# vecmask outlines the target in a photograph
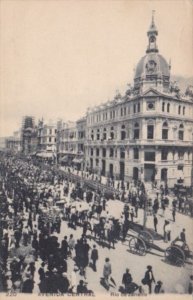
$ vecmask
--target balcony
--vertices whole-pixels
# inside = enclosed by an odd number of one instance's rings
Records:
[[[193,142],[191,141],[172,140],[153,139],[130,139],[132,140],[128,140],[128,145],[152,145],[169,146],[180,146],[184,147],[188,146],[191,147],[193,146]]]
[[[128,144],[128,140],[127,139],[123,140],[118,140],[112,139],[114,140],[87,140],[85,143],[85,145],[90,146],[106,146],[110,145],[114,146],[112,145],[116,146],[121,145],[119,146],[124,145],[126,146]]]

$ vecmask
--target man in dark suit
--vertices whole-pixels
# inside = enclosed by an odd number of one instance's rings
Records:
[[[180,238],[182,242],[183,241],[185,243],[186,243],[186,239],[185,230],[184,228],[180,234]]]
[[[96,249],[96,245],[93,245],[93,248],[91,253],[91,257],[93,270],[94,271],[96,272],[97,271],[96,266],[96,262],[98,259],[98,250]]]
[[[147,267],[147,271],[145,272],[145,276],[144,278],[147,285],[148,285],[150,295],[152,292],[152,282],[156,283],[155,282],[155,280],[152,269],[152,266],[148,265]]]
[[[158,220],[156,215],[154,215],[154,220],[153,218],[154,225],[154,229],[157,233],[157,228]]]
[[[129,285],[130,285],[132,281],[132,277],[130,273],[128,268],[127,268],[125,273],[123,275],[122,280],[122,284],[124,284],[125,288],[125,292],[128,293],[129,291]]]
[[[68,293],[69,288],[70,284],[70,283],[67,277],[67,272],[66,274],[65,272],[61,274],[58,279],[58,288],[59,292],[61,292],[63,294]]]
[[[67,237],[66,235],[62,241],[61,246],[61,251],[64,258],[65,259],[67,259],[68,250],[68,246]]]

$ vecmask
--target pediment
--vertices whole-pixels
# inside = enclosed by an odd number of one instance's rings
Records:
[[[159,96],[163,95],[159,92],[153,89],[149,89],[143,93],[143,96],[151,96],[151,97],[155,96]]]

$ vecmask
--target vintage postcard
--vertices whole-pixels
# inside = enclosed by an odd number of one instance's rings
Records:
[[[192,299],[193,289],[193,51],[193,2],[186,0],[145,1],[123,0],[115,1],[19,0],[1,0],[0,7],[0,191],[0,300],[10,297],[23,298],[68,298],[77,297],[113,299],[124,297],[187,299]]]

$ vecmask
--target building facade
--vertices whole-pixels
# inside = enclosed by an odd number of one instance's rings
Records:
[[[22,124],[21,137],[21,141],[22,153],[26,155],[30,155],[36,153],[37,149],[37,145],[38,141],[37,136],[37,128],[35,125],[34,117],[30,116],[25,116],[23,119]]]
[[[86,118],[82,118],[75,122],[65,122],[59,121],[57,127],[57,150],[59,158],[59,161],[64,162],[68,163],[67,164],[76,166],[79,169],[83,169],[84,165],[84,148],[85,140],[86,122]]]
[[[185,94],[181,93],[177,85],[171,82],[170,76],[171,66],[159,52],[157,44],[157,38],[158,32],[153,19],[147,33],[148,41],[147,49],[145,54],[139,61],[136,67],[133,86],[129,85],[125,95],[117,94],[114,99],[104,104],[88,110],[86,119],[85,166],[92,171],[101,175],[127,181],[134,179],[139,179],[143,181],[156,181],[159,185],[162,181],[167,182],[169,187],[173,187],[177,180],[182,178],[186,187],[191,185],[193,150],[193,98],[190,87]]]
[[[0,151],[5,151],[6,147],[6,139],[8,138],[4,137],[0,137]]]
[[[51,121],[47,123],[42,120],[40,120],[38,124],[37,133],[38,141],[38,145],[37,149],[38,151],[37,156],[42,157],[48,158],[52,158],[56,156],[57,149],[56,148],[56,144],[57,128],[56,124],[52,122]]]
[[[13,136],[8,137],[5,139],[6,145],[6,150],[10,151],[16,154],[17,153],[21,152],[22,148],[21,131],[17,131],[13,133]]]

